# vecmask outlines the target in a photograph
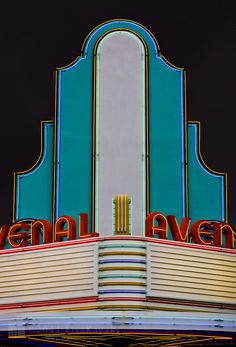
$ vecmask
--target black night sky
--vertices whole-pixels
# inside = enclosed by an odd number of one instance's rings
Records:
[[[236,228],[236,166],[235,155],[236,79],[236,0],[214,1],[136,1],[102,1],[26,0],[10,0],[2,2],[0,7],[1,83],[0,103],[1,121],[0,152],[0,224],[11,223],[12,207],[13,172],[27,169],[33,165],[38,158],[40,146],[40,120],[53,119],[54,109],[54,72],[57,67],[63,66],[74,60],[80,53],[83,40],[94,27],[109,19],[125,18],[137,21],[147,27],[157,38],[163,55],[171,62],[187,71],[187,116],[189,120],[200,120],[202,124],[202,155],[209,168],[228,173],[229,187],[229,222]]]

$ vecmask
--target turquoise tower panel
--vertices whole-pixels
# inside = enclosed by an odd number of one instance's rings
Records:
[[[15,199],[15,213],[14,218],[15,220],[28,219],[39,219],[52,220],[52,189],[53,167],[53,135],[54,127],[52,123],[48,122],[43,122],[42,125],[42,152],[38,162],[32,169],[23,173],[16,173],[15,188],[16,188]]]
[[[208,170],[202,161],[200,156],[199,131],[199,123],[192,123],[188,125],[188,172],[189,182],[188,186],[189,202],[189,214],[193,220],[198,220],[205,219],[210,220],[223,221],[226,219],[225,206],[225,178],[221,174]]]
[[[159,211],[166,215],[171,214],[176,216],[179,223],[183,217],[190,215],[193,220],[201,219],[220,220],[226,221],[227,217],[227,210],[225,206],[225,174],[213,174],[200,163],[198,149],[197,124],[187,125],[185,120],[184,99],[184,87],[183,69],[177,68],[169,63],[160,55],[158,45],[150,32],[142,26],[130,21],[120,20],[106,23],[98,27],[88,36],[81,56],[69,66],[57,70],[56,88],[57,92],[56,105],[56,114],[54,124],[45,124],[44,131],[44,153],[39,163],[30,172],[16,174],[15,211],[15,220],[31,218],[49,220],[53,223],[59,216],[68,215],[77,220],[79,213],[87,213],[89,217],[89,223],[92,228],[95,201],[94,192],[94,156],[96,104],[96,80],[95,67],[97,47],[100,41],[104,36],[113,31],[129,31],[136,35],[144,44],[146,58],[145,62],[146,80],[145,86],[146,98],[146,135],[147,189],[147,213]]]

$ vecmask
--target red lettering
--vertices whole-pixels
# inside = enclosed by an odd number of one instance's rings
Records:
[[[149,214],[146,218],[145,229],[145,236],[148,237],[155,237],[156,235],[160,238],[163,239],[167,239],[167,220],[165,217],[165,216],[158,212],[154,213]],[[155,225],[155,223],[158,223],[158,226]]]
[[[210,230],[211,226],[211,223],[207,221],[203,220],[201,220],[194,223],[193,224],[191,228],[190,236],[192,237],[192,241],[195,243],[205,245],[211,245],[212,238],[212,234]]]
[[[31,245],[39,245],[40,241],[40,232],[42,229],[43,235],[43,243],[45,244],[53,242],[53,231],[51,223],[45,220],[38,220],[34,222],[33,223],[31,227]]]
[[[88,214],[84,213],[83,213],[79,215],[79,226],[80,238],[84,238],[97,237],[99,236],[99,234],[95,232],[88,232]]]
[[[214,233],[214,245],[218,247],[223,247],[223,233],[225,237],[225,247],[233,249],[234,247],[234,233],[232,228],[229,224],[219,223],[213,223]]]
[[[65,236],[68,240],[75,240],[76,238],[76,224],[75,220],[71,217],[66,216],[62,216],[56,221],[55,226],[55,233],[54,238],[56,243],[57,242],[64,241]],[[67,228],[65,231],[65,227],[67,224]]]
[[[7,225],[3,225],[0,230],[0,249],[4,249],[6,242],[6,241],[10,227]]]
[[[189,242],[189,240],[194,243],[211,246],[214,241],[214,246],[219,247],[224,247],[234,249],[234,231],[230,225],[222,222],[210,222],[206,220],[197,221],[193,224],[189,233],[191,219],[187,217],[183,218],[179,226],[175,216],[171,215],[165,216],[159,212],[153,212],[146,217],[145,232],[145,237],[155,237],[161,239],[167,239],[168,235],[168,225],[174,241]],[[43,237],[43,244],[76,239],[76,221],[72,217],[62,216],[55,222],[54,237],[52,224],[46,220],[37,220],[32,223],[31,228],[31,245],[40,245],[40,234],[42,231]],[[0,229],[0,249],[4,249],[8,237],[9,245],[15,248],[28,246],[29,234],[28,236],[29,225],[26,223],[17,222],[10,227],[4,224]],[[84,239],[94,237],[99,237],[99,233],[88,231],[88,214],[82,212],[79,216],[79,231],[80,239]]]
[[[28,224],[24,223],[17,223],[12,226],[11,227],[8,234],[8,239],[9,243],[13,248],[22,247],[28,246],[28,233],[26,232],[21,232],[21,230],[28,231],[29,227]]]
[[[181,222],[180,226],[179,226],[175,216],[171,215],[167,216],[168,223],[170,227],[171,232],[174,240],[176,241],[187,242],[188,240],[188,234],[189,228],[191,221],[191,219],[187,217],[183,218]]]

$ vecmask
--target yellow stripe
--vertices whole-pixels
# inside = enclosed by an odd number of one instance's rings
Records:
[[[113,305],[105,306],[107,305],[103,305],[99,306],[99,309],[133,309],[151,309],[149,310],[173,311],[173,308],[169,308],[153,306],[143,305]],[[189,309],[183,310],[174,308],[176,312],[180,312],[191,311],[191,312],[194,310],[187,310]]]
[[[118,286],[122,285],[121,286],[125,285],[130,286],[146,286],[146,283],[142,282],[108,282],[100,283],[99,281],[99,286]]]
[[[115,251],[113,252],[103,252],[99,253],[99,256],[103,256],[118,255],[133,255],[142,256],[146,256],[146,253],[144,252],[133,252],[123,251],[125,252],[121,251]]]
[[[120,195],[116,195],[115,198],[115,233],[120,232],[121,230],[121,200]]]
[[[126,195],[124,193],[123,200],[123,206],[124,222],[124,226],[123,230],[125,234],[129,234],[130,233],[129,226],[129,208],[130,198]]]
[[[70,308],[70,307],[54,309],[47,309],[43,310],[45,309],[38,310],[38,309],[31,312],[52,312],[59,311],[57,312],[70,311],[75,311],[92,310],[99,309],[99,306],[86,306],[84,307],[74,307]]]
[[[82,307],[74,307],[70,308],[70,307],[54,309],[36,310],[30,312],[54,312],[75,311],[92,310],[99,309],[103,309],[126,308],[124,309],[129,308],[134,309],[132,308],[141,309],[146,309],[162,311],[173,311],[173,307],[166,307],[158,306],[158,302],[156,306],[149,306],[147,302],[147,305],[119,305],[121,304],[105,305],[90,306]],[[175,308],[176,313],[177,312],[202,312],[202,310],[193,310],[189,308],[185,307],[187,308]]]

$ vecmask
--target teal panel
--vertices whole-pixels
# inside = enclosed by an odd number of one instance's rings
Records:
[[[148,69],[147,83],[147,90],[149,129],[150,195],[150,212],[158,211],[166,215],[171,214],[175,215],[179,223],[186,214],[186,204],[185,197],[188,193],[189,209],[189,214],[192,220],[206,219],[213,220],[225,220],[225,180],[224,175],[210,172],[199,160],[198,151],[198,129],[197,124],[189,124],[188,129],[188,192],[185,191],[186,182],[185,171],[185,126],[183,102],[183,71],[170,65],[159,55],[156,43],[152,35],[142,26],[132,22],[119,20],[106,23],[94,30],[88,37],[85,43],[82,57],[67,67],[58,70],[57,89],[56,139],[55,147],[56,157],[53,158],[53,123],[44,123],[43,152],[42,157],[37,165],[27,172],[16,175],[16,197],[15,220],[31,218],[52,220],[52,201],[55,208],[55,219],[62,215],[68,215],[78,220],[79,213],[88,213],[91,223],[92,167],[92,146],[93,90],[94,86],[93,75],[95,49],[100,39],[106,34],[114,30],[129,30],[138,35],[142,40],[146,49]],[[55,162],[55,196],[53,192],[53,159]]]
[[[63,215],[68,215],[78,220],[79,213],[87,213],[91,218],[92,160],[92,120],[93,62],[90,58],[85,59],[80,59],[80,62],[75,67],[58,71],[58,104],[57,127],[57,169],[56,182],[57,186],[56,197],[56,218]]]
[[[136,34],[144,40],[149,49],[149,55],[155,58],[158,54],[157,46],[153,36],[143,27],[140,25],[133,22],[125,21],[115,21],[113,22],[109,22],[104,24],[93,31],[86,41],[84,49],[84,54],[88,57],[92,58],[93,53],[94,53],[93,49],[97,41],[105,34],[110,32],[111,31],[116,30],[120,30],[124,29],[129,30]]]
[[[149,121],[150,163],[150,212],[158,211],[166,215],[171,214],[175,215],[179,221],[185,216],[185,173],[184,164],[185,160],[184,155],[184,124],[183,101],[183,71],[175,69],[169,66],[161,59],[149,58]]]
[[[57,126],[56,192],[56,210],[55,217],[67,214],[77,219],[79,213],[84,212],[91,216],[92,148],[92,103],[93,81],[93,66],[94,50],[97,43],[102,36],[110,31],[126,29],[135,33],[144,40],[147,48],[149,67],[149,113],[150,135],[149,139],[150,149],[150,211],[162,211],[165,214],[173,214],[180,218],[185,217],[185,197],[184,142],[183,91],[183,71],[166,64],[158,55],[157,46],[152,36],[142,27],[134,23],[123,21],[116,21],[105,24],[94,30],[88,38],[84,47],[83,56],[70,66],[58,72],[58,103]]]
[[[200,161],[198,151],[199,147],[198,124],[188,124],[188,173],[189,211],[189,215],[193,221],[204,219],[209,220],[216,220],[225,221],[225,204],[224,181],[224,176],[219,174],[212,173],[208,170],[205,167]]]
[[[15,220],[31,218],[36,219],[45,219],[51,221],[52,217],[52,186],[53,152],[53,130],[54,128],[52,123],[44,123],[43,134],[43,150],[41,159],[35,168],[23,174],[16,174],[16,197]]]
[[[57,155],[56,164],[56,200],[55,219],[62,215],[69,215],[77,220],[79,213],[88,213],[91,223],[92,170],[92,121],[93,93],[93,72],[94,50],[98,41],[104,34],[114,30],[119,30],[126,29],[137,33],[138,36],[142,36],[149,48],[149,54],[155,58],[158,54],[156,45],[151,35],[143,28],[135,23],[120,21],[115,21],[103,25],[93,31],[87,40],[83,52],[83,56],[69,66],[58,71],[58,79],[57,138],[56,151]]]

